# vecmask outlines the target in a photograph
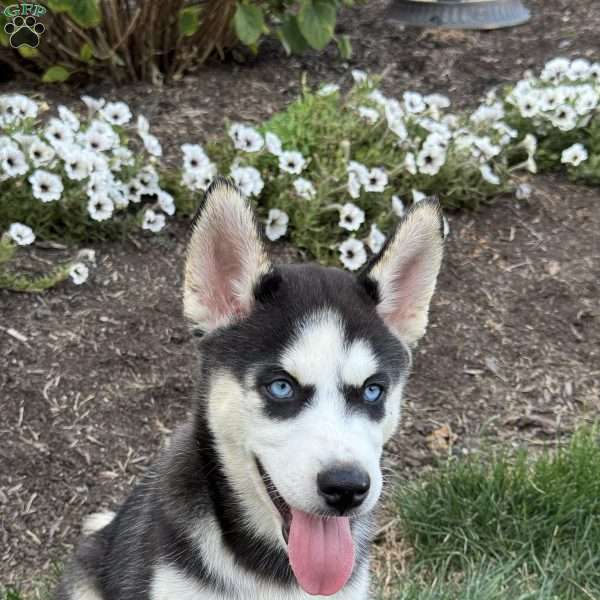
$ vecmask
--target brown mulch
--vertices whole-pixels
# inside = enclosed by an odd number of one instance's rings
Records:
[[[80,288],[67,283],[45,294],[21,295],[0,291],[0,581],[28,589],[51,571],[53,563],[69,552],[78,534],[82,516],[100,507],[114,507],[126,494],[178,420],[185,416],[191,397],[193,350],[180,310],[181,269],[188,224],[174,220],[162,236],[142,235],[117,243],[95,245],[99,263],[88,284]],[[401,432],[388,449],[387,464],[397,472],[411,475],[430,465],[436,454],[468,452],[491,440],[536,446],[572,430],[576,421],[594,419],[600,410],[600,191],[567,184],[561,177],[536,177],[532,199],[524,204],[506,197],[476,213],[449,215],[452,230],[427,337],[415,355],[415,370],[408,388]],[[458,105],[472,105],[488,87],[518,78],[526,68],[539,68],[547,59],[562,53],[600,59],[600,15],[595,0],[539,0],[529,2],[535,18],[525,27],[488,33],[398,29],[382,21],[383,4],[375,3],[345,12],[340,26],[352,36],[356,58],[346,66],[329,49],[324,55],[287,59],[274,43],[246,65],[214,64],[163,90],[137,84],[116,89],[105,83],[90,84],[84,92],[124,99],[148,116],[171,152],[182,141],[202,140],[220,130],[223,118],[258,120],[284,105],[297,93],[301,71],[307,71],[310,81],[349,81],[349,67],[387,72],[383,87],[392,95],[409,88],[449,93]],[[0,92],[17,89],[72,104],[81,92],[62,87],[30,89],[13,82],[0,87]],[[34,258],[53,259],[60,251],[37,247]]]

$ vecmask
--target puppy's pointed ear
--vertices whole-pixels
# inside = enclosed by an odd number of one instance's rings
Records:
[[[408,212],[382,251],[360,275],[363,283],[378,302],[378,312],[388,327],[401,339],[411,347],[424,335],[427,326],[429,304],[433,294],[443,255],[443,224],[439,203],[433,199],[427,199],[415,204]]]
[[[184,287],[184,313],[194,328],[207,332],[248,315],[254,305],[254,287],[271,268],[259,234],[253,211],[234,185],[224,178],[217,178],[207,191],[199,213],[196,218],[187,252]]]

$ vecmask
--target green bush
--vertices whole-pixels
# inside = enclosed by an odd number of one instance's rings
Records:
[[[88,74],[102,70],[117,81],[136,79],[156,82],[164,78],[178,78],[191,64],[199,64],[215,53],[223,56],[224,51],[241,43],[257,53],[261,38],[275,32],[288,53],[301,53],[311,48],[322,51],[333,39],[337,42],[342,56],[348,58],[351,52],[348,36],[335,36],[336,16],[342,0],[265,0],[258,2],[227,0],[209,0],[202,2],[189,2],[185,0],[118,0],[102,3],[98,0],[47,0],[47,13],[42,6],[37,9],[37,18],[45,28],[36,48],[24,45],[17,49],[12,47],[4,26],[27,15],[17,15],[11,6],[0,17],[0,61],[10,65],[17,71],[39,76],[46,82],[65,81],[75,74]]]

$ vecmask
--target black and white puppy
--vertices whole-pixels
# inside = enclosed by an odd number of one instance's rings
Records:
[[[270,264],[251,209],[230,182],[219,178],[209,189],[194,226],[185,268],[184,311],[194,329],[204,334],[198,343],[197,392],[192,416],[116,514],[96,515],[87,522],[87,532],[56,593],[59,600],[291,600],[328,596],[341,600],[366,600],[369,596],[368,558],[372,513],[382,491],[381,456],[384,443],[393,435],[399,421],[402,391],[411,365],[410,349],[426,331],[428,309],[443,255],[442,218],[437,202],[426,200],[411,208],[379,255],[358,275],[312,264],[285,266]]]

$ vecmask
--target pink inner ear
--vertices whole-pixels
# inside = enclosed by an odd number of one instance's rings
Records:
[[[425,284],[423,270],[424,262],[422,257],[414,255],[401,261],[385,285],[383,293],[383,302],[381,306],[381,312],[384,319],[390,326],[401,329],[403,323],[414,318],[422,307],[423,284]]]
[[[203,244],[204,254],[200,259],[198,281],[202,287],[196,290],[200,297],[200,302],[207,310],[212,325],[215,326],[219,323],[243,312],[240,298],[236,293],[236,286],[242,278],[244,262],[239,238],[232,236],[231,230],[227,235],[220,227],[216,227],[208,235],[209,239],[205,239]]]

